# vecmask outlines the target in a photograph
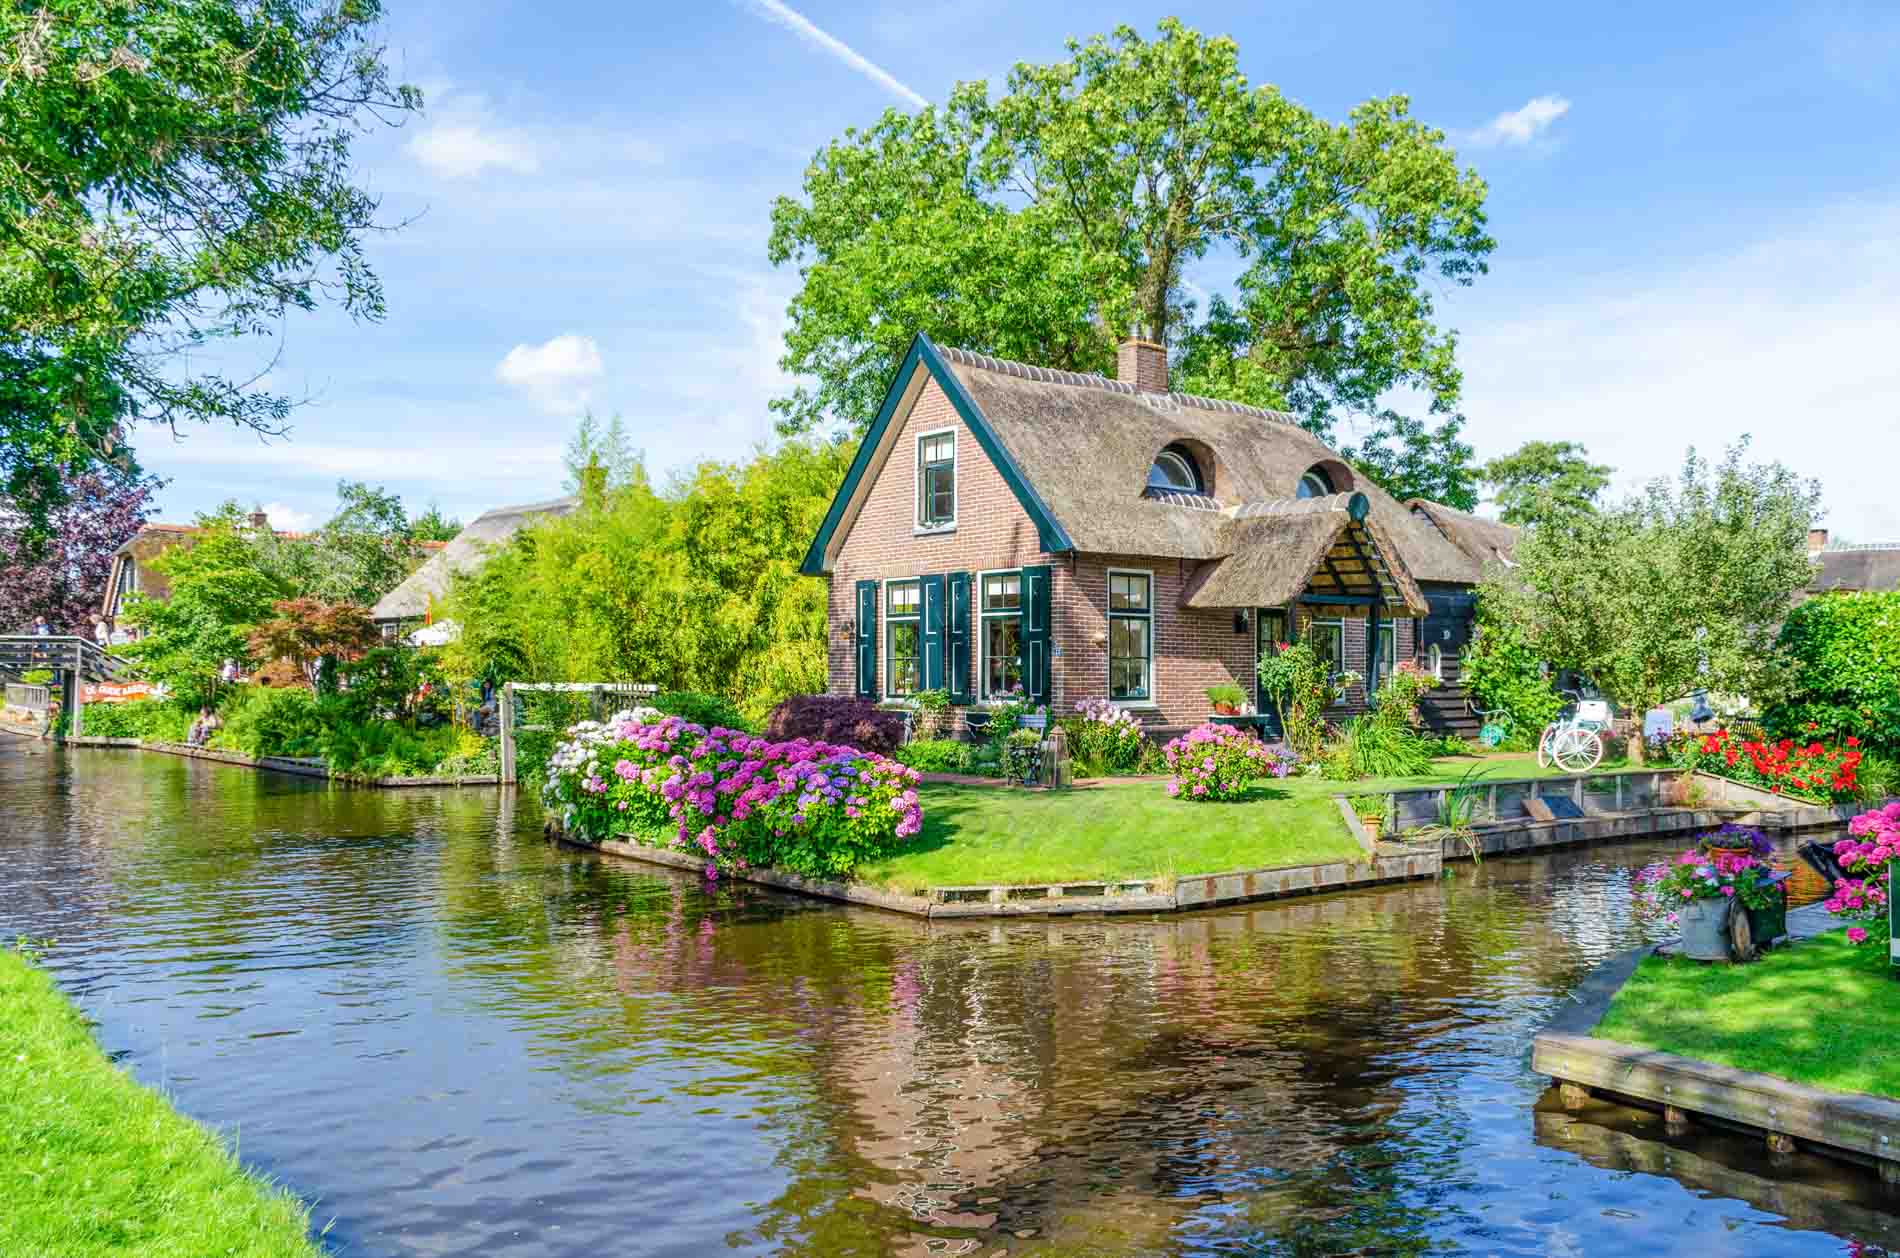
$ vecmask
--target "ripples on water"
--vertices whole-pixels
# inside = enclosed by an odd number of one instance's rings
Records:
[[[533,810],[487,792],[374,793],[137,753],[66,752],[0,739],[0,932],[58,939],[48,961],[135,1073],[236,1138],[246,1159],[306,1194],[342,1254],[1332,1254],[1350,1252],[1839,1254],[1850,1238],[1891,1243],[1897,1226],[1871,1179],[1805,1157],[1772,1170],[1754,1142],[1708,1135],[1672,1144],[1650,1117],[1602,1105],[1574,1117],[1539,1102],[1544,1083],[1527,1071],[1529,1037],[1591,965],[1644,938],[1630,911],[1630,872],[1662,849],[1632,845],[1459,867],[1453,880],[1146,921],[916,922],[549,848]]]

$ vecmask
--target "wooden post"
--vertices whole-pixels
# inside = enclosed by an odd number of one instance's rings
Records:
[[[500,727],[501,751],[500,781],[504,786],[516,783],[514,716],[514,683],[510,682],[503,685],[498,711],[498,716]]]
[[[1624,794],[1624,782],[1626,777],[1622,774],[1617,774],[1615,781],[1616,785],[1615,800],[1615,810],[1619,813],[1623,812]]]
[[[1578,776],[1573,783],[1573,801],[1579,813],[1583,813],[1584,795],[1584,777]]]

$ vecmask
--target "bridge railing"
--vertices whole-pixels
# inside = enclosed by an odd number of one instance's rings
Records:
[[[48,686],[13,683],[7,683],[4,688],[4,700],[7,707],[24,709],[43,717],[51,706],[51,690]]]

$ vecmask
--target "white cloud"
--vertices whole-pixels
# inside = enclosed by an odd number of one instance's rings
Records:
[[[296,510],[280,502],[265,503],[261,509],[268,519],[272,528],[281,531],[307,531],[317,522],[313,513]]]
[[[1747,241],[1661,269],[1580,278],[1564,292],[1556,272],[1510,298],[1529,314],[1517,318],[1479,294],[1448,314],[1462,331],[1459,356],[1466,380],[1463,406],[1481,459],[1505,452],[1530,439],[1576,439],[1617,470],[1620,488],[1674,473],[1688,445],[1713,455],[1744,433],[1753,435],[1752,458],[1777,460],[1823,483],[1830,528],[1857,541],[1900,541],[1900,501],[1891,493],[1892,468],[1900,465],[1900,361],[1893,353],[1893,311],[1900,306],[1900,203],[1789,215],[1799,230]]]
[[[1525,146],[1533,142],[1571,109],[1571,102],[1558,95],[1545,95],[1531,99],[1518,109],[1501,113],[1482,127],[1464,134],[1463,142],[1474,147]]]
[[[571,333],[556,336],[540,345],[517,344],[494,369],[497,380],[532,400],[540,408],[555,415],[580,411],[590,400],[593,384],[604,375],[604,364],[594,338]]]
[[[921,109],[929,103],[924,97],[835,37],[817,26],[800,13],[778,0],[746,0],[746,6],[760,16],[789,30],[801,39],[837,59],[914,107]]]
[[[480,121],[464,120],[429,124],[408,141],[407,150],[432,172],[450,178],[468,178],[494,167],[520,174],[533,174],[540,168],[539,155],[531,138],[519,131],[492,127]]]

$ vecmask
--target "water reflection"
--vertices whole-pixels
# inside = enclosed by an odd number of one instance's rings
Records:
[[[549,848],[532,809],[490,792],[370,793],[171,758],[97,752],[34,756],[0,744],[0,930],[60,938],[52,962],[140,1077],[170,1086],[188,1112],[238,1129],[246,1156],[312,1196],[347,1254],[469,1253],[1097,1254],[1515,1252],[1839,1253],[1842,1235],[1887,1241],[1878,1188],[1841,1189],[1861,1214],[1805,1209],[1751,1181],[1675,1176],[1676,1161],[1607,1162],[1573,1119],[1534,1114],[1543,1083],[1526,1070],[1529,1036],[1590,966],[1643,937],[1630,911],[1630,872],[1660,849],[1611,848],[1462,867],[1452,880],[1157,920],[924,924]],[[1634,1127],[1618,1140],[1656,1144]]]

